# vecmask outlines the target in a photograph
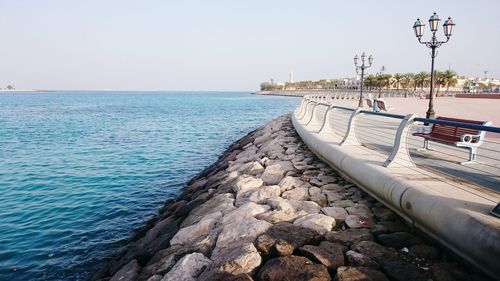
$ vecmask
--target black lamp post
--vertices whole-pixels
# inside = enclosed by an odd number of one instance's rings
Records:
[[[367,55],[363,52],[361,56],[361,65],[358,65],[358,59],[359,61],[358,55],[355,55],[354,59],[354,63],[356,68],[356,71],[359,75],[359,70],[361,70],[361,75],[360,94],[358,106],[358,107],[362,108],[363,106],[363,86],[364,74],[364,70],[368,68],[372,65],[373,61],[373,57],[371,54],[368,58],[368,65],[365,64],[366,56]]]
[[[455,25],[450,16],[443,24],[444,33],[446,37],[446,41],[438,41],[436,35],[436,31],[437,31],[440,20],[437,14],[434,12],[432,16],[429,19],[429,23],[430,29],[432,33],[432,37],[430,41],[425,42],[421,41],[425,25],[419,18],[414,24],[413,27],[416,36],[421,44],[425,44],[429,48],[431,49],[431,73],[430,92],[430,96],[428,110],[426,113],[426,118],[433,118],[435,115],[434,108],[433,104],[434,100],[433,92],[434,88],[434,60],[437,54],[436,49],[440,47],[444,43],[448,42],[452,34]]]

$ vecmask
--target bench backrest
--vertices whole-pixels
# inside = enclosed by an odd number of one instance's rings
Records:
[[[457,127],[449,125],[441,124],[434,124],[432,130],[431,134],[436,135],[445,136],[445,137],[454,139],[456,141],[461,141],[461,136],[466,135],[480,135],[478,142],[483,142],[485,133],[486,132],[475,129]],[[443,117],[441,116],[436,118],[438,120],[450,121],[454,122],[458,122],[476,125],[482,125],[487,126],[491,124],[491,122],[462,119],[447,117]],[[473,142],[477,142],[474,139]]]
[[[385,101],[381,100],[375,100],[375,102],[376,102],[379,109],[384,111],[388,111],[386,107]]]
[[[366,99],[366,102],[369,108],[372,108],[373,106],[372,101],[370,99]]]

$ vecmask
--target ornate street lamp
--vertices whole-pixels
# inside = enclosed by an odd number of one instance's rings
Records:
[[[430,29],[432,33],[432,37],[430,41],[425,42],[421,41],[423,35],[425,24],[419,19],[414,23],[413,27],[415,35],[420,43],[425,45],[429,48],[431,48],[431,73],[430,92],[430,96],[428,110],[426,113],[426,118],[433,118],[435,114],[433,106],[434,98],[433,94],[434,86],[434,60],[437,54],[436,49],[440,47],[444,43],[448,42],[453,32],[453,30],[455,25],[450,16],[443,24],[444,33],[446,37],[446,41],[438,41],[436,35],[436,30],[437,32],[440,20],[437,14],[434,12],[432,16],[429,19],[429,23]]]
[[[355,55],[354,59],[354,63],[356,68],[356,74],[357,72],[359,75],[359,70],[361,70],[361,75],[360,94],[358,106],[358,107],[362,108],[363,106],[363,86],[364,74],[364,70],[368,68],[372,65],[373,61],[373,57],[371,54],[368,58],[368,65],[365,64],[366,58],[366,54],[363,52],[361,56],[361,63],[359,66],[359,60],[358,55]]]

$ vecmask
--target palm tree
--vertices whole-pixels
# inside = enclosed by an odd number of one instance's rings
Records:
[[[368,75],[368,76],[364,78],[364,83],[365,87],[366,87],[370,90],[377,85],[376,82],[376,77],[373,75]]]
[[[446,70],[443,74],[444,76],[446,88],[446,93],[448,94],[450,86],[455,86],[457,83],[458,82],[456,77],[457,75],[457,73],[451,70]]]
[[[440,70],[435,70],[434,73],[434,85],[436,89],[437,89],[435,93],[435,97],[437,97],[439,93],[441,86],[443,86],[445,85],[445,81],[444,72],[438,71]]]
[[[400,81],[403,79],[404,75],[399,73],[395,73],[392,77],[394,79],[396,87],[396,91],[400,90],[399,89],[400,83]]]
[[[419,85],[421,87],[421,91],[423,91],[424,86],[428,80],[429,76],[430,76],[429,73],[425,72],[416,73],[414,77],[415,85]]]
[[[407,97],[408,89],[413,85],[415,88],[416,86],[416,84],[412,82],[414,82],[414,76],[416,76],[412,73],[406,73],[405,75],[404,73],[401,82],[401,84],[403,88],[405,91],[405,97]]]

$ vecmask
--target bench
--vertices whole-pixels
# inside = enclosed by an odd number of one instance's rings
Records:
[[[366,98],[365,100],[366,100],[367,105],[370,109],[371,111],[373,108],[373,104],[371,99]]]
[[[469,161],[461,163],[464,164],[475,163],[476,159],[477,149],[484,142],[485,136],[485,131],[481,131],[477,129],[464,128],[443,124],[434,124],[430,126],[417,126],[417,132],[412,135],[422,137],[424,138],[424,149],[429,149],[428,142],[431,141],[467,149],[469,150]],[[457,122],[475,125],[489,126],[493,123],[489,121],[479,121],[445,117],[440,116],[435,119],[437,120]]]
[[[390,110],[391,109],[392,109],[391,107],[386,105],[385,101],[381,99],[375,99],[374,101],[376,104],[380,112],[381,111],[386,111],[386,112]]]

